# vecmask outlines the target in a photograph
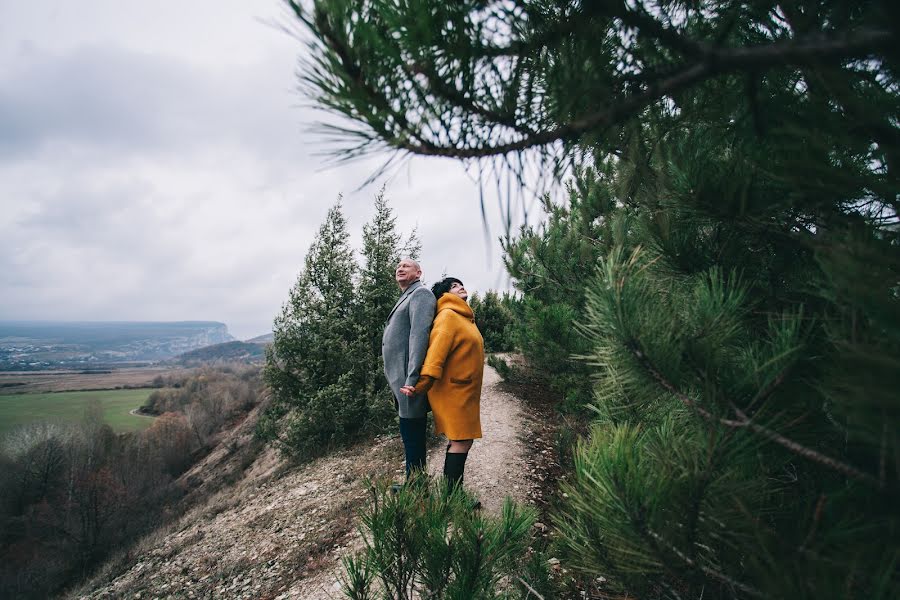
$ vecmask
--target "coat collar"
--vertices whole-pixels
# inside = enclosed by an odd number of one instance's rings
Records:
[[[470,320],[474,320],[474,314],[473,310],[466,301],[452,293],[445,293],[437,300],[437,311],[450,310]]]
[[[417,288],[422,286],[421,280],[417,280],[413,282],[406,288],[398,299],[388,316],[386,320],[390,320],[391,317],[397,309],[408,296]]]

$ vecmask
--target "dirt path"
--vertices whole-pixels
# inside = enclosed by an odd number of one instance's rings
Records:
[[[367,478],[389,473],[399,481],[403,473],[402,448],[398,435],[381,437],[373,443],[339,452],[280,475],[276,453],[268,450],[244,469],[243,477],[162,531],[157,531],[131,552],[133,558],[111,562],[96,580],[72,596],[84,598],[248,598],[326,600],[341,598],[338,576],[341,557],[361,547],[355,516],[368,499]],[[486,366],[481,409],[484,438],[474,444],[467,463],[464,485],[478,497],[487,513],[498,513],[507,494],[520,503],[535,499],[534,466],[525,452],[525,439],[534,439],[535,421],[519,399],[503,391],[498,373]],[[442,472],[445,446],[439,443],[429,454],[429,472],[437,476]]]
[[[140,408],[136,408],[129,411],[129,414],[133,416],[149,418],[155,419],[156,417],[157,419],[156,415],[150,415],[139,412]]]
[[[518,502],[525,501],[529,485],[523,469],[525,453],[523,436],[531,424],[524,413],[519,400],[498,388],[503,381],[494,369],[486,366],[484,375],[481,405],[481,417],[483,438],[475,441],[467,459],[464,480],[464,486],[475,494],[489,513],[498,514],[507,495]],[[443,443],[429,453],[428,468],[430,475],[437,477],[442,475],[446,447]]]

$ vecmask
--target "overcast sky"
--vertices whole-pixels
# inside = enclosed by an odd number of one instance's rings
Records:
[[[0,320],[215,320],[225,322],[234,336],[245,339],[266,332],[296,278],[313,235],[340,193],[355,247],[360,244],[361,226],[371,217],[373,196],[384,182],[402,232],[417,226],[422,237],[425,278],[433,281],[444,271],[464,279],[470,289],[508,288],[497,237],[501,230],[499,205],[489,196],[490,239],[486,239],[480,214],[478,185],[459,163],[442,159],[416,159],[391,179],[358,189],[385,157],[329,169],[319,154],[327,148],[307,129],[318,118],[296,91],[296,72],[302,44],[269,24],[291,22],[280,0],[157,0],[152,2],[33,0],[0,2]]]

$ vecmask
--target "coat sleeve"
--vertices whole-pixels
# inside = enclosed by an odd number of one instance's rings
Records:
[[[421,368],[425,358],[429,343],[429,337],[435,314],[436,300],[430,290],[423,288],[414,292],[409,299],[410,332],[409,337],[409,356],[407,368],[407,375],[404,385],[414,386],[419,378]]]
[[[422,376],[427,376],[436,379],[442,379],[444,368],[448,356],[453,346],[455,337],[453,329],[448,327],[446,321],[440,322],[436,321],[435,326],[431,333],[428,351],[421,372]]]

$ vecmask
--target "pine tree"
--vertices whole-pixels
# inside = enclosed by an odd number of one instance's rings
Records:
[[[514,328],[516,324],[516,312],[519,302],[513,295],[507,292],[502,295],[493,290],[488,290],[482,296],[476,293],[472,294],[468,301],[475,315],[476,323],[483,338],[486,352],[508,352],[513,350],[515,346],[514,335]]]
[[[537,166],[551,180],[573,173],[582,190],[559,209],[548,204],[545,230],[524,232],[510,244],[510,270],[521,285],[535,335],[531,348],[548,345],[547,359],[563,362],[570,349],[549,346],[577,320],[582,337],[576,350],[591,369],[596,425],[580,448],[557,523],[564,564],[589,582],[605,576],[613,588],[661,598],[888,598],[900,595],[897,573],[900,481],[900,297],[900,223],[898,219],[898,6],[884,1],[704,2],[396,2],[324,0],[296,13],[313,34],[313,62],[303,76],[309,94],[323,106],[351,119],[344,157],[386,147],[403,153],[485,160],[517,177]]]
[[[404,242],[396,227],[396,221],[382,188],[375,199],[375,213],[370,221],[363,226],[362,264],[358,286],[356,319],[359,329],[362,363],[365,382],[365,393],[373,410],[379,406],[390,411],[393,417],[392,396],[383,373],[383,363],[381,355],[381,341],[385,321],[398,297],[398,288],[393,275],[396,267],[402,257],[418,258],[419,242],[414,230]],[[380,411],[382,421],[387,417]]]
[[[596,173],[588,168],[567,184],[567,202],[554,202],[546,195],[541,199],[547,219],[538,226],[523,226],[517,237],[504,240],[504,261],[517,289],[523,293],[520,319],[512,326],[516,343],[532,365],[547,375],[551,388],[565,395],[567,408],[577,409],[591,400],[591,384],[588,366],[571,358],[588,352],[589,345],[584,337],[577,334],[574,323],[584,314],[586,283],[595,270],[597,261],[622,237],[627,224],[627,211],[619,209],[613,217],[607,215],[615,206],[613,191],[609,187],[596,185]]]
[[[796,151],[790,144],[721,134],[708,114],[649,164],[631,199],[640,207],[620,244],[605,256],[589,286],[583,330],[592,347],[587,356],[596,369],[595,397],[601,423],[577,454],[574,482],[566,490],[572,501],[559,521],[566,558],[586,573],[617,573],[621,585],[633,592],[677,596],[820,598],[889,597],[896,592],[894,542],[896,480],[885,472],[891,442],[883,425],[865,425],[855,419],[892,414],[886,386],[894,385],[883,363],[896,364],[898,346],[881,309],[898,301],[872,264],[853,263],[846,245],[852,222],[854,247],[882,248],[882,261],[898,265],[896,247],[862,216],[831,207],[827,229],[816,225],[821,199],[799,175]],[[868,293],[869,308],[857,303],[855,333],[838,333],[850,318],[845,301],[832,286],[837,273]],[[825,261],[833,252],[842,257],[848,270],[828,273]],[[847,370],[850,366],[868,374],[867,384]],[[879,353],[861,360],[860,346]],[[766,164],[767,174],[746,167]],[[806,207],[797,197],[814,199]]]
[[[265,378],[272,392],[272,406],[262,426],[269,437],[280,435],[286,450],[301,453],[329,443],[353,431],[360,424],[355,420],[365,398],[360,389],[361,374],[351,357],[358,355],[357,341],[359,337],[354,317],[354,297],[353,279],[357,268],[351,247],[345,218],[339,201],[328,213],[306,256],[303,269],[273,327],[274,340],[268,350]],[[281,417],[290,413],[290,417],[285,425]]]
[[[394,421],[395,413],[381,362],[381,337],[385,320],[399,293],[392,273],[401,256],[415,256],[418,252],[418,239],[414,231],[404,241],[396,229],[396,221],[382,191],[375,198],[375,215],[363,228],[362,266],[358,265],[349,243],[349,232],[339,203],[330,210],[306,256],[303,268],[274,324],[274,340],[268,351],[265,378],[272,392],[272,402],[260,421],[259,433],[265,439],[278,439],[283,449],[299,457],[312,456],[331,446],[355,439],[363,432],[379,431]]]
[[[371,502],[362,512],[360,529],[365,541],[365,549],[345,559],[344,592],[347,598],[356,599],[383,597],[395,600],[411,600],[415,598],[432,598],[436,600],[485,600],[497,598],[522,599],[541,597],[549,599],[552,588],[547,576],[546,557],[538,550],[533,528],[536,518],[532,509],[518,507],[508,499],[499,515],[489,516],[471,509],[473,500],[461,487],[450,491],[443,481],[418,481],[392,493],[387,485],[373,485]]]

